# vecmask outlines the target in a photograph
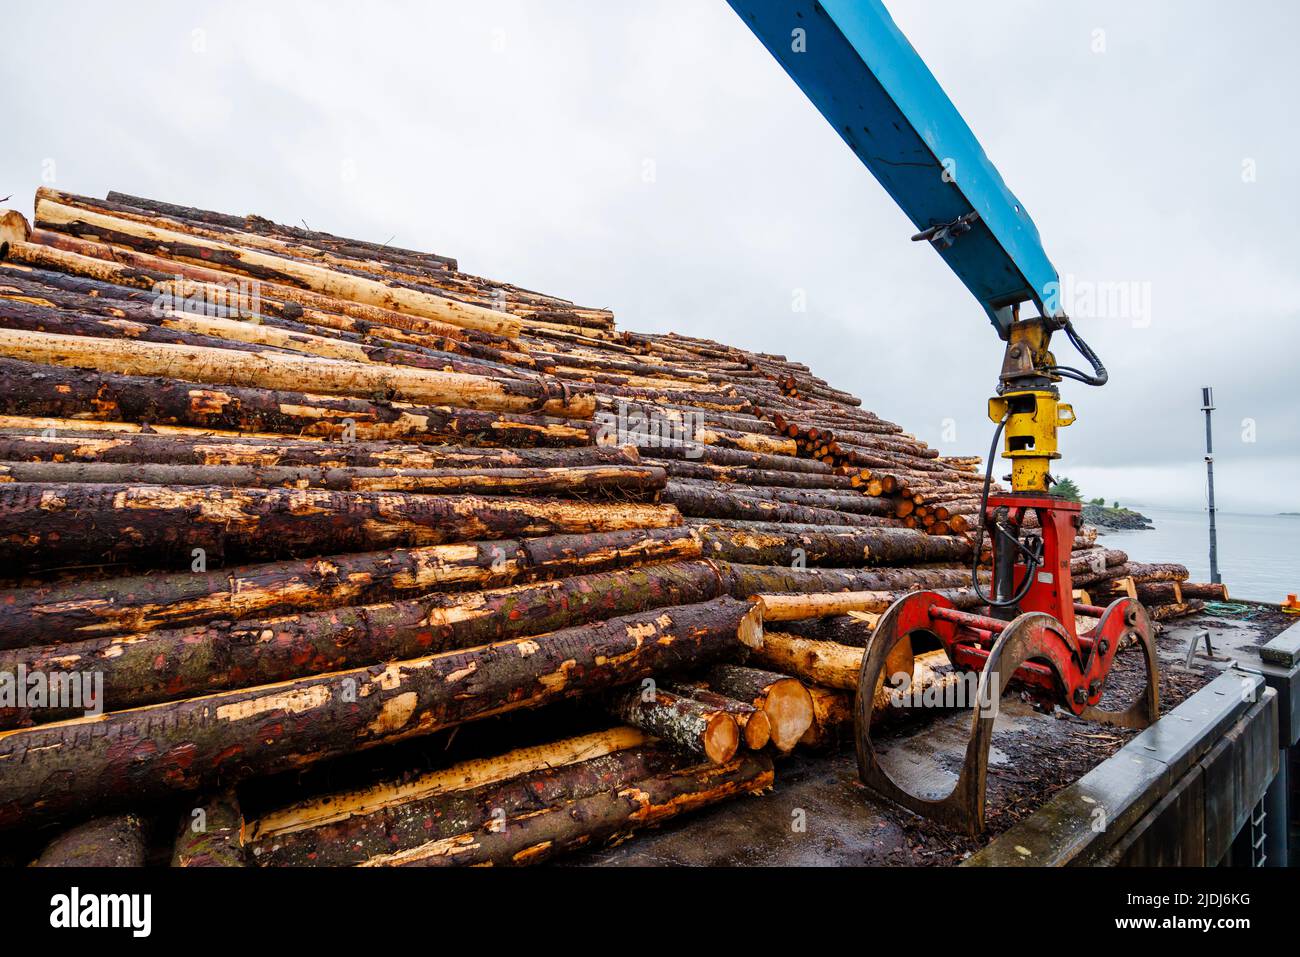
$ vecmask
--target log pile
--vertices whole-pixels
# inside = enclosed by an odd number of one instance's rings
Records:
[[[0,830],[45,863],[145,860],[190,866],[526,864],[611,840],[699,807],[772,787],[775,758],[840,742],[851,722],[851,694],[876,615],[908,590],[941,588],[962,608],[979,602],[969,587],[980,460],[941,455],[794,361],[679,334],[649,335],[616,330],[612,313],[463,272],[453,258],[116,193],[103,200],[41,188],[33,218],[0,213]],[[1160,566],[1137,566],[1084,530],[1073,561],[1085,586],[1101,591],[1124,581],[1161,609],[1213,597]],[[901,646],[890,666],[924,688],[949,680],[945,664]],[[411,773],[410,748],[437,737],[438,768]],[[509,738],[522,725],[541,737],[524,746]],[[336,776],[361,775],[340,792]]]

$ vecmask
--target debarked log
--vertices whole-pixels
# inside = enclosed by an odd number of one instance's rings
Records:
[[[100,339],[0,328],[0,355],[19,360],[69,367],[94,369],[110,374],[172,377],[195,383],[291,390],[308,381],[318,393],[349,396],[379,395],[405,401],[449,405],[489,411],[535,412],[589,420],[594,412],[595,395],[572,392],[558,383],[539,377],[528,379],[497,378],[273,352],[253,352],[196,346]]]
[[[723,597],[710,602],[648,612],[458,652],[340,672],[294,682],[218,694],[0,734],[0,829],[29,825],[90,807],[103,808],[161,794],[189,791],[254,775],[300,768],[329,757],[443,729],[472,720],[634,682],[651,675],[689,668],[740,650],[740,633],[761,626],[751,604]]]
[[[450,440],[508,446],[568,446],[592,444],[595,426],[590,422],[545,416],[399,403],[387,400],[236,386],[215,387],[168,377],[125,375],[0,358],[0,412],[7,416],[80,420],[76,428],[110,428],[113,422],[146,423],[150,425],[303,436],[341,441],[411,441]]]

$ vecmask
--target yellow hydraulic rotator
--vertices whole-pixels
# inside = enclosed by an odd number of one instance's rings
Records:
[[[1005,418],[1003,458],[1010,459],[1012,464],[1011,483],[1013,492],[1046,494],[1049,489],[1051,461],[1061,458],[1057,444],[1057,430],[1074,423],[1075,416],[1071,405],[1059,402],[1059,394],[1054,384],[1060,378],[1046,371],[1056,364],[1048,348],[1050,332],[1041,317],[1013,323],[1010,327],[1001,380],[1004,392],[989,400],[989,418],[998,423]]]

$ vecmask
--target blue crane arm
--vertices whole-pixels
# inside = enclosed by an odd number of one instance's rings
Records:
[[[1033,219],[1008,187],[945,92],[879,0],[727,0],[914,224],[984,307],[1002,338],[1006,338],[1014,306],[1031,300],[1046,317],[1061,318],[1058,274],[1043,248]]]

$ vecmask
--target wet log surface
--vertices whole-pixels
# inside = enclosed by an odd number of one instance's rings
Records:
[[[0,569],[36,569],[88,563],[148,562],[158,567],[188,567],[195,559],[194,549],[203,549],[205,561],[222,563],[393,547],[406,548],[481,538],[599,532],[680,525],[676,508],[645,504],[600,504],[541,499],[369,492],[139,485],[14,483],[0,486]]]
[[[562,580],[373,605],[351,606],[278,618],[223,622],[197,628],[159,631],[0,651],[0,673],[68,672],[101,675],[103,696],[99,706],[114,711],[236,688],[264,685],[386,661],[399,661],[548,632],[658,607],[698,604],[721,596],[724,586],[719,570],[709,562],[689,562],[571,577]],[[86,708],[58,708],[46,703],[38,708],[0,708],[0,729],[74,717]]]
[[[741,631],[754,626],[755,610],[748,603],[724,597],[710,602],[662,609],[464,651],[334,673],[290,683],[229,692],[0,734],[0,829],[34,824],[81,810],[237,781],[243,777],[304,766],[331,756],[450,727],[463,722],[633,682],[650,675],[683,670],[738,651]]]

